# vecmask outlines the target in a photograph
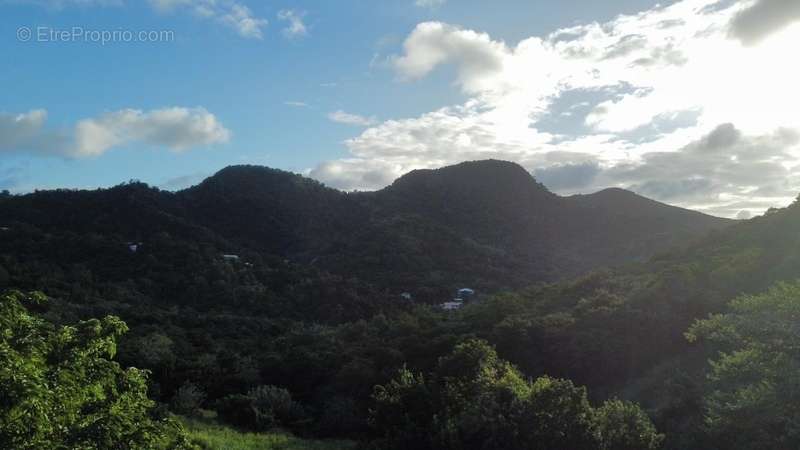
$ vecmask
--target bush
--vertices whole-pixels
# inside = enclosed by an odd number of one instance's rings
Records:
[[[291,394],[286,389],[274,386],[260,386],[251,390],[248,395],[252,400],[252,406],[255,412],[257,425],[259,430],[268,430],[279,427],[289,427],[298,423],[304,420],[305,416],[302,406],[292,400]]]
[[[217,409],[220,419],[234,426],[255,431],[267,431],[277,428],[292,428],[304,422],[307,416],[301,405],[293,400],[288,390],[274,386],[260,386],[249,391],[247,395],[230,395],[218,402]]]
[[[178,390],[172,399],[171,406],[172,410],[178,414],[193,416],[197,414],[203,403],[206,397],[205,393],[196,385],[190,382],[185,382]]]

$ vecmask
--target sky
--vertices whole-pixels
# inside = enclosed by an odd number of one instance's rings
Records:
[[[284,0],[0,0],[0,188],[23,194],[37,189],[105,187],[136,179],[170,190],[188,187],[230,164],[257,164],[298,172],[343,190],[378,190],[408,171],[488,158],[517,161],[553,191],[566,196],[619,186],[657,200],[721,216],[747,218],[790,203],[800,194],[800,67],[796,54],[800,35],[800,3],[796,0],[685,0],[656,3],[649,0],[563,1],[533,0]]]

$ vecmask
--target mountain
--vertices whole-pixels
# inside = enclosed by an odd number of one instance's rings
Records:
[[[320,247],[331,245],[341,239],[341,235],[348,232],[364,219],[364,211],[344,193],[324,186],[318,182],[293,173],[257,166],[232,166],[224,169],[196,186],[177,193],[174,198],[186,211],[187,216],[194,221],[208,226],[223,235],[232,237],[252,248],[274,254],[303,259],[316,251]]]
[[[646,261],[654,254],[696,242],[692,237],[703,237],[711,231],[726,228],[732,221],[711,216],[658,202],[619,188],[609,188],[590,195],[578,195],[564,198],[570,205],[568,216],[562,220],[563,226],[558,232],[565,241],[565,257],[570,258],[567,266],[579,268],[581,273],[593,268],[618,265],[632,261],[641,262]]]
[[[175,194],[193,220],[241,244],[345,275],[352,275],[394,290],[434,290],[469,285],[489,291],[522,286],[538,281],[551,281],[600,267],[642,261],[662,251],[728,225],[730,221],[658,203],[619,189],[606,190],[593,195],[560,197],[547,190],[522,167],[510,162],[490,160],[463,163],[435,170],[417,170],[405,175],[383,190],[366,193],[342,193],[297,175],[260,167],[243,166],[226,168],[197,186]]]
[[[248,251],[344,277],[358,279],[391,292],[415,291],[422,300],[437,301],[457,287],[470,286],[485,292],[520,287],[542,281],[552,281],[598,268],[646,260],[658,253],[728,225],[730,221],[658,203],[616,188],[585,196],[560,197],[547,190],[522,167],[510,162],[490,160],[463,163],[435,170],[417,170],[405,175],[384,189],[374,192],[344,193],[299,175],[258,166],[229,166],[194,187],[173,194],[134,184],[92,191],[46,191],[10,198],[0,204],[0,213],[5,220],[35,226],[54,233],[105,234],[126,241],[154,239],[161,231],[199,245],[213,241],[221,251]]]

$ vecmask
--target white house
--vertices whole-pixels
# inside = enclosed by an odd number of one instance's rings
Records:
[[[221,256],[223,257],[223,259],[227,261],[239,261],[240,259],[241,258],[237,255],[229,254],[225,254]]]
[[[403,299],[409,301],[413,300],[413,298],[412,294],[408,292],[404,292],[399,296]]]
[[[464,304],[462,300],[460,299],[454,299],[453,301],[445,302],[441,304],[441,308],[444,310],[449,311],[458,310],[462,308]]]

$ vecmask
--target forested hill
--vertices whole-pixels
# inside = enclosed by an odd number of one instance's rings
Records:
[[[500,161],[479,161],[433,170],[412,171],[381,191],[364,193],[343,193],[298,175],[264,167],[230,166],[192,188],[172,194],[136,183],[92,191],[45,191],[7,198],[0,203],[1,226],[12,229],[36,229],[50,236],[69,236],[90,246],[93,239],[117,240],[118,251],[124,250],[126,241],[141,243],[146,252],[160,252],[154,245],[166,235],[189,246],[212,245],[216,252],[257,254],[259,258],[272,258],[348,278],[356,278],[390,292],[418,291],[421,298],[437,299],[457,286],[472,286],[485,292],[525,286],[540,281],[552,281],[597,268],[644,260],[659,252],[728,225],[728,221],[650,201],[625,191],[612,190],[586,196],[560,197],[548,191],[519,165]],[[102,260],[109,254],[94,254],[93,259]],[[93,265],[79,258],[72,261]]]
[[[345,194],[306,178],[268,168],[249,166],[228,167],[192,189],[175,194],[191,220],[244,245],[344,275],[351,275],[398,291],[422,287],[470,285],[489,290],[521,286],[544,280],[550,281],[600,267],[638,261],[729,224],[729,221],[653,202],[626,191],[613,190],[587,196],[560,197],[548,191],[523,168],[513,163],[492,160],[465,163],[436,170],[419,170],[407,174],[388,187],[377,192]]]

